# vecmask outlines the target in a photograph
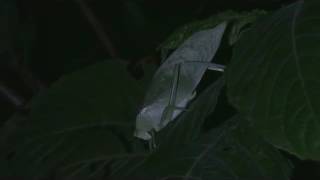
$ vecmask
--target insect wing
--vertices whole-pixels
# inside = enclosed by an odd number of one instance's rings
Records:
[[[176,118],[182,111],[178,109],[173,111],[172,119],[167,120],[161,123],[163,112],[168,105],[170,100],[170,94],[172,86],[172,80],[174,77],[174,66],[177,64],[181,64],[179,82],[178,82],[176,102],[175,106],[184,108],[194,96],[194,92],[208,67],[207,63],[188,63],[191,62],[210,62],[216,53],[220,45],[227,24],[225,21],[214,28],[198,32],[193,35],[188,39],[175,51],[169,57],[158,69],[154,76],[145,99],[143,107],[139,113],[136,120],[136,127],[135,136],[147,140],[151,138],[150,134],[148,132],[152,130],[158,131],[164,127],[168,123]]]

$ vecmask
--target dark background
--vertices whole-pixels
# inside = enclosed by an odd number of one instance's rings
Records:
[[[293,1],[289,0],[169,0],[0,0],[0,38],[0,126],[15,112],[24,113],[28,110],[24,105],[29,99],[63,75],[103,60],[114,59],[128,62],[132,64],[146,60],[157,63],[159,58],[156,49],[163,40],[178,27],[191,21],[205,18],[226,10],[234,10],[241,11],[257,9],[275,10]],[[295,169],[295,179],[309,179],[305,175],[317,175],[317,164],[313,162],[303,162]],[[93,21],[87,19],[91,12],[95,16]],[[112,48],[105,44],[111,44]]]
[[[155,49],[176,28],[191,21],[208,17],[222,11],[231,9],[241,11],[259,8],[270,10],[276,9],[293,1],[291,0],[225,0],[221,1],[207,0],[0,0],[0,11],[0,26],[7,30],[0,37],[0,47],[5,46],[4,50],[0,50],[0,86],[20,95],[26,100],[39,91],[41,87],[48,86],[62,75],[102,60],[113,58],[120,58],[124,61],[136,62],[151,57],[156,60],[157,55]],[[9,102],[6,94],[1,89],[0,104],[0,117],[2,121],[12,114],[15,105]],[[114,49],[113,55],[106,47],[103,38],[96,33],[97,28],[107,35]],[[83,2],[94,16],[99,25],[94,26],[88,20],[87,11],[83,9],[79,2]]]

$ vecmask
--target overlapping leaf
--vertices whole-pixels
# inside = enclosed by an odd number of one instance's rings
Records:
[[[193,22],[182,27],[178,29],[174,32],[160,45],[158,49],[162,52],[164,59],[168,55],[169,51],[177,48],[188,38],[194,33],[199,31],[208,29],[212,28],[225,21],[229,23],[233,26],[232,30],[229,35],[228,34],[230,43],[234,43],[240,34],[244,27],[251,24],[256,21],[257,18],[266,14],[266,12],[261,10],[253,10],[252,12],[248,12],[240,13],[233,11],[227,11],[213,16],[207,19]]]
[[[221,90],[224,84],[224,79],[220,78],[203,91],[180,117],[174,122],[160,132],[156,137],[156,142],[158,149],[147,156],[139,156],[120,160],[113,164],[112,169],[112,175],[113,179],[119,179],[127,177],[133,178],[160,179],[197,179],[201,180],[212,179],[224,179],[228,180],[237,179],[261,179],[270,180],[268,179],[282,180],[289,179],[291,170],[291,164],[273,147],[264,141],[249,125],[238,116],[228,121],[224,125],[212,130],[204,136],[200,131],[204,121],[214,110]]]
[[[222,126],[211,131],[204,137],[186,144],[172,150],[170,148],[160,147],[156,152],[145,158],[141,158],[135,161],[127,162],[127,166],[118,173],[118,176],[113,179],[120,179],[120,176],[126,175],[130,177],[153,179],[184,179],[193,180],[191,179],[204,180],[218,179],[225,180],[246,180],[251,179],[272,180],[285,180],[290,178],[291,164],[275,148],[268,144],[245,122],[238,116],[236,116]]]
[[[143,92],[134,80],[127,74],[124,66],[116,63],[107,62],[103,62],[98,64],[66,76],[54,84],[50,89],[34,99],[30,104],[31,109],[30,116],[22,126],[15,135],[10,137],[6,145],[9,154],[5,154],[7,158],[7,164],[12,171],[11,175],[34,178],[45,176],[50,172],[56,172],[64,177],[77,177],[80,173],[80,177],[85,178],[84,174],[90,176],[94,176],[105,171],[112,159],[117,158],[126,157],[128,152],[133,152],[134,148],[132,144],[135,115]]]
[[[263,21],[246,33],[236,46],[231,64],[227,67],[227,82],[230,100],[237,108],[241,113],[245,115],[264,136],[269,142],[298,156],[303,159],[320,159],[320,86],[318,78],[320,75],[320,53],[319,49],[320,35],[320,20],[319,16],[320,2],[315,0],[308,1],[299,1],[286,7],[281,9],[268,17]]]

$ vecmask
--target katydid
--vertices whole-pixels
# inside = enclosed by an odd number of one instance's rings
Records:
[[[168,123],[172,121],[187,108],[188,102],[196,96],[195,90],[207,69],[219,71],[224,71],[224,66],[210,62],[215,55],[220,45],[224,33],[226,29],[227,23],[223,22],[212,29],[201,31],[194,34],[188,39],[175,51],[163,63],[156,72],[153,78],[147,94],[144,100],[143,106],[136,119],[136,129],[134,135],[139,138],[146,140],[150,140],[152,137],[153,131],[158,131],[165,127]]]

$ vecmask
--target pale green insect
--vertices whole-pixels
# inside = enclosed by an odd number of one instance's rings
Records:
[[[189,38],[174,52],[163,63],[156,72],[153,78],[147,94],[144,101],[144,104],[136,119],[136,129],[134,135],[139,138],[146,140],[151,140],[153,131],[157,132],[166,126],[170,122],[174,120],[187,106],[188,102],[195,97],[195,90],[207,69],[222,71],[224,70],[224,66],[212,63],[211,62],[218,49],[227,26],[227,22],[224,22],[211,29],[202,31],[195,33]]]
[[[155,147],[154,134],[160,130],[173,120],[186,109],[189,101],[193,99],[196,95],[195,89],[200,81],[206,70],[224,71],[224,66],[210,62],[215,55],[220,45],[222,37],[225,33],[231,47],[240,38],[242,33],[246,30],[247,25],[253,24],[259,16],[264,16],[267,12],[258,10],[250,12],[239,13],[231,11],[224,12],[208,19],[202,21],[189,24],[181,28],[174,33],[160,46],[163,58],[162,64],[154,76],[148,92],[145,98],[144,104],[136,119],[136,129],[134,135],[139,138],[149,141],[151,148]],[[168,51],[176,49],[168,59]],[[227,21],[231,31],[226,34]]]

